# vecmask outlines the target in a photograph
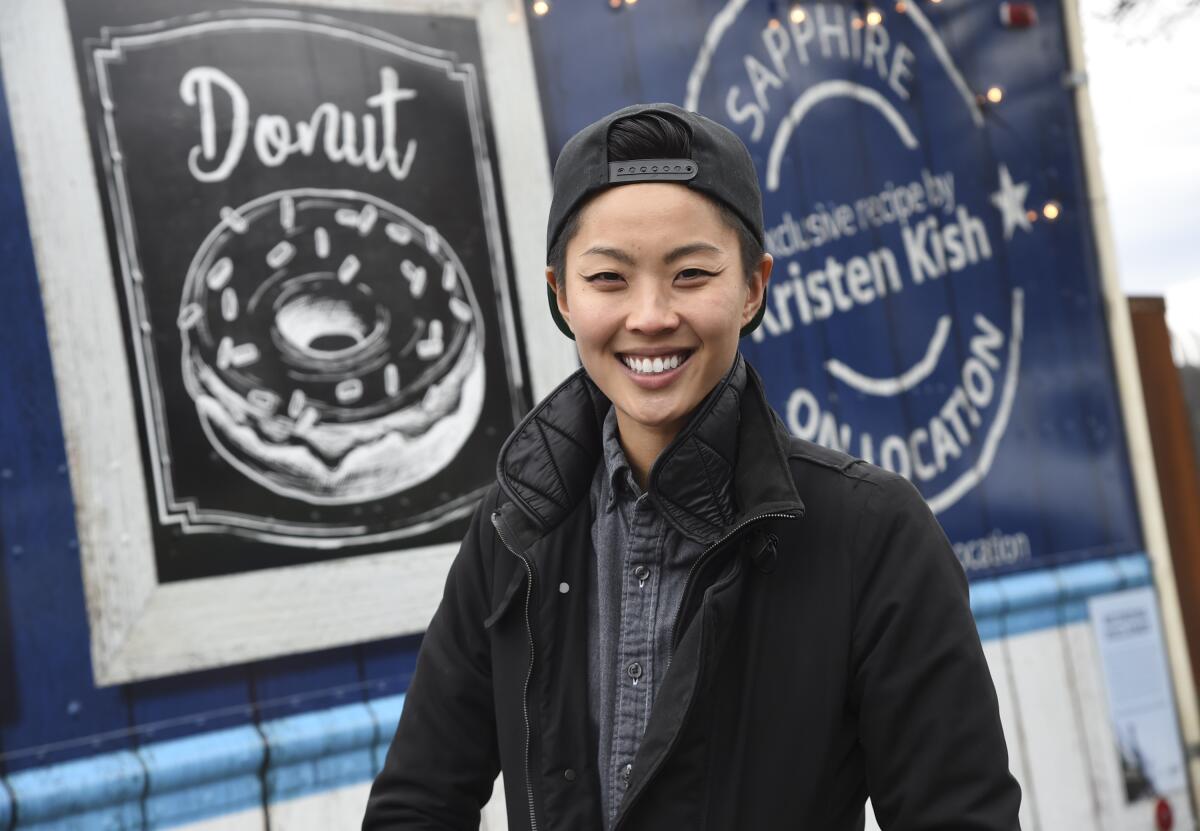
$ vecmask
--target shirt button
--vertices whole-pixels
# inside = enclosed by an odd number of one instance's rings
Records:
[[[650,569],[644,565],[639,565],[634,569],[634,574],[639,581],[645,581],[650,575]]]
[[[569,768],[564,770],[563,776],[566,781],[571,782],[575,781],[577,777],[576,772],[572,769]]]
[[[633,662],[627,666],[627,673],[631,678],[636,679],[640,678],[643,672],[642,666],[637,662]]]

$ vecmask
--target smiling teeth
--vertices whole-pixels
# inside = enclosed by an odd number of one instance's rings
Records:
[[[683,362],[684,357],[680,355],[673,355],[668,357],[642,358],[627,356],[622,357],[623,362],[631,369],[640,374],[656,374],[676,368]]]

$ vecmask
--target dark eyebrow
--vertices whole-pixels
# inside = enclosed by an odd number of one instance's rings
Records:
[[[627,265],[634,265],[634,259],[631,255],[619,249],[605,246],[594,246],[581,253],[584,256],[592,254],[611,257]]]
[[[692,254],[699,253],[712,253],[719,254],[723,253],[722,249],[712,244],[705,242],[694,242],[675,248],[666,254],[663,259],[664,264],[669,264],[674,261]]]

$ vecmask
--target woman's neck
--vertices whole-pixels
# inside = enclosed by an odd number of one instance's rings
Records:
[[[647,489],[649,473],[655,461],[661,453],[671,442],[683,427],[683,422],[674,423],[657,427],[650,427],[636,422],[617,409],[616,415],[620,442],[635,480],[643,491]]]

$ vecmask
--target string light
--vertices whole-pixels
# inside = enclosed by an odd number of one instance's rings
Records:
[[[532,10],[536,16],[544,16],[550,9],[549,3],[545,0],[535,0],[532,6]]]
[[[1031,3],[1025,2],[1002,2],[999,7],[999,17],[1002,24],[1007,28],[1022,29],[1029,28],[1037,24],[1037,14],[1035,6]]]
[[[635,4],[636,4],[637,0],[625,0],[626,4],[631,6]]]
[[[610,8],[615,9],[619,9],[623,4],[623,0],[609,0]]]
[[[1061,205],[1056,201],[1053,200],[1046,202],[1042,209],[1043,216],[1049,221],[1053,221],[1059,218],[1061,214]]]
[[[768,20],[768,28],[773,29],[778,29],[781,25],[780,21],[777,18],[773,17]]]
[[[806,14],[803,8],[799,4],[794,4],[791,8],[789,14],[789,18],[792,23],[801,24],[806,18]]]
[[[875,26],[880,24],[883,19],[882,13],[877,9],[871,8],[866,15],[866,21],[868,25]]]
[[[904,14],[906,11],[906,4],[901,0],[895,4],[895,9],[897,13]]]
[[[986,99],[993,104],[999,104],[1003,100],[1004,94],[1002,88],[998,86],[991,86],[986,92]]]
[[[862,19],[858,17],[854,17],[852,20],[852,27],[857,30],[863,28],[865,24]]]
[[[1034,222],[1038,220],[1039,216],[1038,212],[1032,209],[1031,209],[1026,212],[1026,217],[1030,222]]]

